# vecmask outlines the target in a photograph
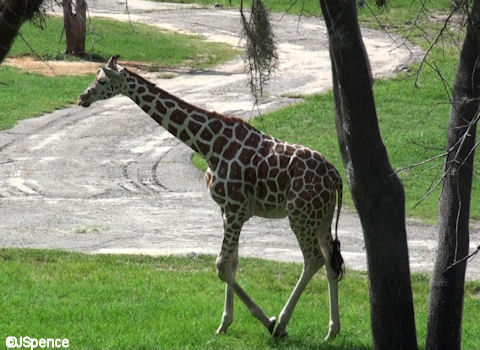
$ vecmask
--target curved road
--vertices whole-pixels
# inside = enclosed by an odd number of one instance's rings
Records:
[[[221,245],[222,228],[219,210],[209,197],[203,182],[203,175],[190,164],[191,151],[155,123],[127,98],[117,97],[85,109],[74,107],[20,122],[17,126],[0,134],[0,247],[56,248],[91,253],[132,253],[155,254],[198,253],[217,254]],[[325,91],[331,87],[328,47],[324,23],[316,18],[301,18],[273,14],[272,19],[279,44],[280,67],[260,109],[266,111],[299,101],[289,97]],[[166,89],[188,101],[202,107],[247,118],[251,116],[252,105],[242,68],[242,62],[240,58],[209,70],[179,73],[174,79],[163,80],[150,72],[148,76]],[[193,9],[189,6],[170,5],[129,0],[131,19],[187,33],[199,33],[212,40],[239,44],[240,25],[238,12],[209,9]],[[240,240],[240,255],[288,261],[303,261],[287,220],[270,220],[254,218],[245,225]],[[370,30],[363,30],[364,37],[375,77],[388,76],[403,68],[418,56],[415,49],[398,48],[386,34]],[[434,260],[436,244],[436,231],[434,227],[409,222],[408,229],[411,266],[413,271],[430,271]],[[361,227],[356,214],[343,212],[341,217],[339,234],[347,268],[365,269],[365,257]],[[90,14],[126,19],[124,5],[102,0],[97,0]],[[475,259],[468,267],[468,278],[480,278],[480,259]],[[480,240],[480,232],[472,232],[472,250]]]

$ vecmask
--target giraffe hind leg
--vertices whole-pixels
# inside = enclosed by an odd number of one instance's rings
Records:
[[[329,330],[325,340],[329,340],[335,337],[340,331],[340,323],[338,301],[338,283],[342,273],[342,266],[343,260],[340,253],[338,241],[333,241],[330,230],[328,232],[324,232],[322,237],[320,239],[320,248],[326,261],[325,268],[328,282],[329,300]]]
[[[279,318],[279,322],[274,334],[277,337],[282,337],[287,335],[286,327],[291,317],[297,303],[300,297],[311,279],[325,262],[323,255],[318,245],[318,242],[316,238],[316,230],[311,228],[316,226],[314,225],[301,225],[297,223],[296,216],[290,216],[290,225],[295,234],[300,246],[304,259],[304,266],[300,277],[289,298],[281,312]]]

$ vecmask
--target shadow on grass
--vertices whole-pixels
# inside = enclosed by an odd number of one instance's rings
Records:
[[[311,349],[334,350],[369,350],[372,348],[366,345],[358,344],[353,344],[349,342],[344,338],[340,335],[339,337],[333,340],[329,341],[324,341],[323,338],[320,338],[312,336],[305,336],[304,338],[296,336],[292,337],[288,336],[280,339],[272,338],[270,344],[272,349]]]

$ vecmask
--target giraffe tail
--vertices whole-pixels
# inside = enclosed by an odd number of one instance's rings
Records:
[[[341,280],[345,272],[344,267],[344,261],[340,251],[340,242],[338,239],[338,225],[341,208],[342,204],[343,190],[343,186],[342,181],[339,175],[339,181],[336,189],[337,193],[337,208],[335,228],[335,238],[332,244],[332,250],[331,265],[333,269],[338,275],[338,279]]]

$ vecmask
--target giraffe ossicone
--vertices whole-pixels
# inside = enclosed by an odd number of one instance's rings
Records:
[[[121,94],[129,97],[145,112],[159,124],[184,143],[205,158],[209,166],[204,176],[212,198],[220,206],[224,227],[223,242],[216,263],[219,278],[226,282],[225,304],[222,320],[216,333],[225,333],[233,320],[233,309],[234,293],[238,296],[256,318],[275,336],[286,336],[286,328],[296,304],[309,281],[324,264],[328,282],[330,310],[329,330],[326,339],[334,337],[340,330],[338,302],[338,282],[343,273],[343,261],[337,236],[338,221],[342,202],[342,180],[337,170],[323,155],[306,147],[286,143],[265,134],[239,119],[203,110],[172,95],[135,73],[117,64],[118,56],[112,56],[105,67],[99,69],[94,81],[78,99],[78,104],[87,107],[94,102]],[[236,281],[239,236],[244,223],[253,215],[268,218],[282,218],[288,216],[291,228],[297,239],[304,258],[304,266],[299,280],[281,312],[277,324],[275,317],[267,317],[263,311],[249,296]],[[336,204],[337,210],[334,240],[330,232]]]

